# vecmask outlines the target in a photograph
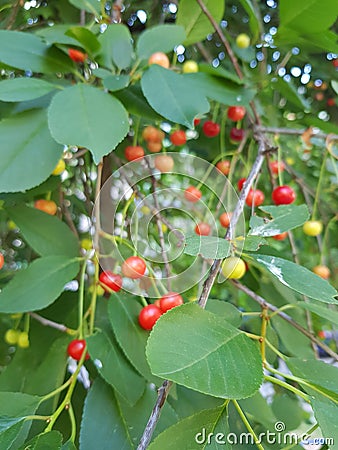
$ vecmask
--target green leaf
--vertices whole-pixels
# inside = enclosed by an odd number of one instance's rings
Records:
[[[219,317],[224,317],[225,320],[235,327],[239,327],[242,321],[242,315],[240,311],[232,304],[227,302],[214,299],[209,299],[206,305],[206,310],[215,314]]]
[[[88,349],[89,353],[102,377],[110,384],[114,387],[114,388],[129,404],[134,405],[140,398],[144,392],[145,384],[145,379],[136,373],[121,351],[117,344],[111,342],[106,334],[102,332],[99,332],[87,338]]]
[[[338,411],[338,407],[337,403],[330,400],[324,397],[311,397],[311,403],[315,417],[319,424],[321,430],[323,434],[326,438],[331,439],[331,444],[328,445],[331,450],[337,450],[338,434],[338,424],[337,420]]]
[[[285,348],[288,355],[290,355],[299,357],[314,358],[314,354],[313,349],[309,340],[306,336],[280,317],[276,315],[271,320],[274,330],[276,330],[279,339]],[[293,319],[300,323],[294,313],[293,314]],[[291,309],[289,315],[291,315]],[[295,311],[298,313],[300,311]],[[299,313],[300,318],[302,318]]]
[[[72,72],[74,69],[74,65],[70,58],[60,50],[43,43],[39,37],[30,33],[5,30],[0,30],[0,61],[10,66],[24,70],[30,70],[34,72],[48,73],[59,72]]]
[[[297,292],[311,298],[327,303],[337,304],[338,302],[334,297],[337,295],[337,291],[326,281],[304,267],[287,260],[278,257],[266,255],[257,255],[251,254],[250,256],[263,266],[283,284]]]
[[[333,309],[321,304],[306,302],[300,302],[299,301],[298,306],[304,309],[308,310],[317,315],[324,318],[329,321],[337,325],[338,321],[338,311],[334,310]]]
[[[206,38],[209,33],[213,33],[214,29],[209,20],[195,0],[180,0],[176,22],[178,25],[182,25],[185,29],[187,38],[183,43],[187,46],[203,40]],[[204,0],[204,3],[208,10],[216,21],[216,22],[220,22],[223,17],[225,7],[225,3],[218,0]]]
[[[0,159],[0,192],[13,192],[22,191],[36,186],[48,178],[55,167],[62,154],[62,147],[53,140],[48,129],[46,111],[44,110],[30,110],[4,120],[0,121],[0,148],[5,149]]]
[[[67,145],[76,145],[86,147],[92,152],[95,163],[98,164],[103,156],[111,152],[123,139],[126,135],[129,129],[128,116],[127,112],[123,106],[117,99],[97,88],[78,83],[77,85],[67,89],[55,95],[49,108],[49,112],[48,116],[50,129],[53,136],[57,142]],[[64,106],[65,104],[69,105],[65,110]]]
[[[187,78],[170,70],[165,69],[157,65],[153,65],[142,75],[141,84],[144,95],[153,109],[164,117],[174,122],[179,123],[187,127],[193,128],[193,121],[196,116],[209,112],[210,107],[205,95],[195,90],[195,87],[190,84]]]
[[[43,40],[49,44],[53,44],[55,43],[67,45],[72,46],[77,46],[79,41],[65,34],[69,29],[69,24],[60,24],[58,25],[54,25],[51,27],[39,29],[35,34],[43,38]]]
[[[54,430],[49,432],[40,434],[36,436],[28,442],[21,446],[19,450],[57,450],[61,449],[62,443],[62,434],[59,432]]]
[[[295,205],[265,206],[260,207],[258,208],[272,216],[272,220],[268,220],[257,216],[251,216],[250,221],[250,230],[249,234],[253,236],[265,236],[263,237],[273,236],[295,228],[303,224],[309,217],[309,212],[307,206],[304,204],[299,206]]]
[[[62,256],[50,256],[40,258],[32,262],[27,268],[20,271],[15,276],[5,287],[0,293],[0,312],[9,313],[18,313],[38,310],[47,306],[57,299],[63,290],[65,284],[77,275],[79,269],[79,265],[78,261]]]
[[[225,240],[225,239],[213,236],[201,236],[194,235],[186,237],[184,253],[194,256],[200,255],[207,259],[222,259],[228,256],[230,253],[231,246],[229,241]]]
[[[0,445],[2,450],[7,450],[11,448],[13,443],[16,439],[23,425],[24,417],[13,418],[5,417],[0,416]]]
[[[76,448],[74,443],[70,440],[68,441],[64,444],[63,445],[61,448],[61,450],[77,450],[77,448]]]
[[[203,93],[207,98],[224,104],[229,106],[236,105],[248,105],[255,95],[255,90],[241,86],[236,83],[221,78],[217,76],[213,76],[206,73],[193,73],[191,74],[183,74],[182,76],[187,80],[190,87],[201,94]]]
[[[76,7],[81,10],[84,10],[96,16],[100,16],[101,12],[101,4],[99,1],[95,0],[69,0],[70,3]]]
[[[244,241],[244,245],[243,250],[246,251],[257,251],[262,245],[266,245],[267,241],[263,238],[259,236],[246,235],[245,238],[242,236],[240,236],[235,239],[235,243],[238,243],[240,249],[243,244],[243,240]]]
[[[9,215],[19,228],[22,235],[31,247],[41,256],[58,255],[64,255],[70,257],[74,257],[78,255],[79,251],[79,247],[77,239],[66,224],[56,217],[47,214],[34,208],[31,208],[24,205],[21,205],[16,207],[7,209]]]
[[[108,304],[108,315],[116,338],[120,346],[127,358],[140,374],[144,376],[147,380],[152,382],[157,385],[160,385],[160,380],[152,375],[145,355],[145,349],[149,333],[140,327],[138,321],[138,315],[142,308],[140,304],[136,300],[135,296],[124,292],[117,294],[113,294]]]
[[[303,111],[304,109],[308,111],[311,109],[309,101],[302,96],[302,95],[298,93],[297,89],[291,81],[287,82],[281,78],[274,78],[271,83],[271,87],[278,93],[287,100],[295,106]]]
[[[199,63],[199,72],[205,73],[216,77],[224,78],[233,82],[239,85],[243,85],[243,80],[239,78],[237,74],[233,71],[228,70],[223,67],[219,66],[216,68],[205,63]]]
[[[221,419],[224,410],[224,406],[220,407],[201,411],[196,414],[185,418],[174,425],[168,428],[163,432],[152,442],[148,448],[148,450],[174,450],[181,449],[198,450],[206,446],[201,447],[202,444],[206,444],[208,434],[213,432],[216,426]],[[225,433],[226,429],[222,429],[223,433]]]
[[[338,374],[338,368],[330,364],[324,363],[323,361],[312,359],[310,360],[294,358],[288,358],[286,362],[292,373],[298,377],[306,381],[306,383],[310,383],[318,387],[336,394],[338,397],[338,388],[337,384]]]
[[[105,77],[103,81],[103,84],[105,88],[111,91],[117,91],[126,88],[129,84],[130,80],[130,76],[128,75],[110,75],[106,77]]]
[[[248,15],[249,19],[249,25],[253,36],[252,37],[252,41],[255,41],[254,42],[258,39],[259,35],[259,31],[260,27],[259,23],[258,16],[252,3],[251,0],[240,0],[240,2],[244,9]]]
[[[130,86],[126,89],[114,93],[115,97],[119,99],[123,104],[130,114],[133,114],[143,118],[146,118],[154,121],[163,120],[162,115],[158,114],[152,109],[144,96],[140,86],[137,84]]]
[[[22,78],[17,78],[6,80],[0,82],[0,100],[7,102],[15,102],[31,100],[43,96],[48,93],[58,88],[56,86],[41,79],[21,77]]]
[[[0,416],[1,420],[0,435],[0,449],[5,450],[16,447],[16,448],[23,443],[29,431],[31,425],[31,421],[24,422],[23,419],[27,416],[34,414],[38,406],[40,401],[39,397],[22,393],[8,392],[0,392]]]
[[[223,398],[244,398],[253,395],[259,388],[262,382],[262,366],[261,357],[257,346],[244,334],[219,317],[202,309],[195,304],[185,304],[169,311],[160,317],[152,331],[147,344],[146,353],[151,369],[154,374],[203,393]]]
[[[286,430],[293,430],[298,428],[303,421],[304,415],[304,411],[299,401],[296,397],[291,397],[285,393],[279,394],[274,395],[271,407],[278,420],[285,424]]]
[[[101,61],[102,65],[113,70],[113,64],[119,69],[126,69],[131,65],[133,53],[132,40],[128,27],[122,24],[115,24],[108,26],[104,33],[99,36],[99,41],[102,47],[102,48],[99,60]]]
[[[172,51],[176,45],[182,44],[186,37],[184,28],[182,26],[170,24],[165,24],[152,27],[144,31],[139,37],[136,48],[137,54],[140,59],[148,59],[153,53],[158,52],[166,53]]]
[[[135,448],[132,441],[129,430],[121,415],[112,388],[99,378],[97,378],[92,385],[89,391],[85,401],[82,418],[80,434],[80,450],[91,450],[95,449],[106,450],[118,449],[131,450]]]
[[[305,33],[309,32],[310,29],[312,34],[313,33],[319,32],[329,28],[335,23],[338,12],[338,6],[336,0],[309,0],[305,2],[300,1],[294,2],[291,0],[281,0],[279,4],[280,27],[298,30]]]
[[[90,53],[94,55],[100,50],[101,46],[95,34],[88,29],[80,26],[69,28],[65,34],[77,40],[81,45],[85,49]]]

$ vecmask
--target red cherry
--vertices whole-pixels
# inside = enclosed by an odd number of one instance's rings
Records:
[[[205,135],[206,136],[211,138],[217,136],[220,132],[220,125],[212,121],[206,121],[203,125],[203,127],[202,128]]]
[[[127,146],[125,149],[125,156],[128,161],[133,161],[143,157],[145,153],[143,148],[140,146]]]
[[[279,172],[283,172],[285,169],[285,165],[283,161],[271,161],[269,164],[271,170],[274,174],[278,175]]]
[[[197,118],[195,118],[194,121],[194,125],[195,127],[199,125],[201,121],[201,119]]]
[[[238,180],[237,185],[239,190],[241,191],[246,180],[246,178],[242,178]]]
[[[79,63],[83,63],[87,58],[87,54],[75,49],[68,49],[68,54],[69,56],[74,62]]]
[[[209,225],[209,224],[202,222],[198,224],[197,224],[195,228],[195,233],[199,235],[206,236],[208,236],[210,233],[211,229]]]
[[[4,257],[2,253],[0,253],[0,270],[3,268],[4,264]]]
[[[226,160],[222,160],[224,161],[220,161],[216,164],[216,168],[222,173],[227,176],[229,174],[230,168],[230,161]]]
[[[86,341],[83,339],[75,339],[70,342],[67,348],[67,352],[69,356],[78,361],[80,360],[86,347]],[[85,358],[87,361],[90,357],[87,351]]]
[[[251,207],[254,206],[259,206],[263,203],[265,198],[264,194],[261,190],[257,189],[256,190],[250,189],[250,190],[246,199],[246,202],[247,206]]]
[[[169,292],[160,298],[160,308],[163,313],[175,307],[183,304],[183,299],[180,294],[179,294],[175,292]]]
[[[138,318],[139,323],[142,328],[146,330],[151,330],[156,322],[162,314],[162,312],[160,308],[154,304],[150,304],[146,306],[140,311]]]
[[[231,120],[236,122],[242,120],[244,117],[246,113],[246,111],[245,107],[241,106],[232,106],[228,108],[227,115],[230,120]]]
[[[105,271],[107,272],[102,272],[99,277],[99,280],[102,285],[106,292],[110,293],[111,290],[115,292],[117,292],[121,290],[122,286],[122,278],[121,276],[110,271]],[[106,287],[109,289],[105,289]]]
[[[273,201],[276,205],[289,204],[293,203],[296,197],[296,195],[294,191],[290,186],[284,185],[285,186],[280,186],[274,189],[272,193],[272,199]]]
[[[144,260],[139,257],[135,256],[133,256],[128,258],[123,262],[122,267],[122,272],[124,276],[132,279],[136,279],[141,278],[144,274],[146,270],[146,264]]]
[[[330,107],[335,106],[336,102],[334,98],[328,98],[327,101],[327,105]]]
[[[338,68],[338,59],[334,59],[333,61],[332,59],[332,63],[335,68]]]
[[[225,212],[220,215],[219,220],[222,227],[227,228],[229,227],[230,221],[232,216],[232,212],[229,213]]]
[[[326,337],[325,331],[321,330],[319,331],[318,332],[318,337],[321,339],[325,339]]]
[[[184,193],[185,199],[193,203],[197,202],[202,196],[202,195],[201,191],[197,188],[193,186],[189,186],[189,187],[185,189]]]
[[[283,232],[283,233],[275,235],[276,236],[272,236],[273,239],[278,240],[282,240],[286,239],[286,238],[288,234],[287,232]]]
[[[244,130],[242,129],[238,129],[233,127],[230,131],[230,139],[233,141],[239,142],[243,140],[244,134]]]
[[[170,136],[170,140],[173,145],[178,146],[184,145],[186,142],[187,141],[186,134],[183,130],[176,130],[178,131],[174,131]]]

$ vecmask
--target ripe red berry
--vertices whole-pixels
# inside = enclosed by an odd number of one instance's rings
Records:
[[[237,185],[239,190],[241,191],[246,180],[246,178],[242,178],[238,180]]]
[[[4,257],[2,253],[0,253],[0,270],[3,268],[4,264]]]
[[[254,206],[259,206],[263,203],[265,198],[264,194],[261,190],[257,189],[256,190],[250,189],[250,190],[246,199],[246,202],[247,206],[251,207]]]
[[[162,314],[162,312],[160,308],[154,304],[150,304],[146,306],[140,311],[138,318],[139,323],[142,328],[146,330],[151,330],[156,322]]]
[[[83,63],[87,58],[87,54],[75,49],[68,49],[68,54],[69,56],[74,62],[79,63]]]
[[[272,172],[273,173],[277,175],[278,175],[279,172],[283,172],[285,169],[285,165],[283,161],[280,161],[280,162],[276,160],[277,161],[271,161],[269,165]]]
[[[194,121],[194,125],[195,127],[199,125],[201,121],[201,119],[197,118],[195,118]]]
[[[275,235],[276,236],[272,236],[273,239],[278,240],[282,240],[286,239],[287,235],[288,235],[287,232],[283,232],[283,233]]]
[[[245,107],[241,106],[232,106],[228,108],[227,115],[230,120],[231,120],[236,122],[242,120],[244,117],[246,113],[246,111]]]
[[[332,59],[332,63],[335,68],[338,68],[338,59],[334,59],[333,61]]]
[[[334,98],[328,98],[327,101],[327,105],[330,107],[335,106],[336,102]]]
[[[180,294],[179,294],[175,292],[169,292],[160,298],[160,308],[163,313],[175,307],[183,304],[183,299]]]
[[[180,146],[185,144],[187,140],[186,137],[186,133],[182,130],[175,130],[170,136],[170,140],[173,145]]]
[[[220,125],[212,121],[206,121],[203,125],[203,127],[202,128],[205,135],[206,136],[211,138],[217,136],[220,132]]]
[[[125,156],[128,161],[133,161],[143,157],[145,153],[143,148],[140,146],[127,146],[125,149]]]
[[[193,203],[197,202],[202,196],[202,195],[201,191],[197,188],[193,186],[189,186],[189,187],[185,189],[184,193],[185,199]]]
[[[86,341],[83,339],[76,339],[72,341],[71,341],[68,346],[67,348],[67,352],[69,356],[78,361],[80,360],[86,347]],[[89,355],[87,351],[85,358],[86,360],[89,359]]]
[[[99,280],[102,286],[105,290],[108,294],[111,290],[115,292],[117,292],[121,290],[122,286],[122,278],[121,276],[110,271],[105,271],[107,272],[102,272],[99,277]]]
[[[202,222],[200,223],[198,223],[195,228],[195,233],[199,235],[206,236],[207,236],[210,234],[211,228],[209,224]]]
[[[229,227],[230,222],[232,214],[231,212],[227,213],[228,212],[225,212],[220,215],[219,220],[222,227],[227,228]]]
[[[230,138],[232,141],[239,142],[243,140],[244,134],[244,130],[242,129],[238,129],[233,127],[230,131]]]
[[[284,185],[285,186],[280,186],[274,189],[272,193],[272,199],[273,201],[276,205],[289,204],[293,203],[296,197],[296,195],[294,191],[290,186]]]
[[[127,277],[132,279],[136,279],[141,278],[144,274],[146,270],[146,265],[145,261],[141,258],[136,256],[133,256],[128,258],[123,262],[122,267],[122,271],[123,275]]]
[[[227,176],[229,174],[230,168],[230,161],[226,160],[222,160],[224,161],[220,161],[216,164],[216,168],[222,173]]]

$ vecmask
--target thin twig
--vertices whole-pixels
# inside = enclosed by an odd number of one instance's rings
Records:
[[[268,302],[262,297],[254,292],[246,286],[235,280],[230,280],[233,285],[240,290],[245,293],[255,301],[263,308],[267,308],[271,311],[275,312],[282,318],[299,331],[310,339],[312,343],[316,344],[320,347],[328,354],[338,362],[338,355],[329,347],[323,342],[316,338],[312,333],[302,326],[283,311],[279,311],[277,307],[273,305]]]
[[[31,312],[30,311],[29,315],[40,323],[45,326],[49,326],[50,327],[66,333],[70,331],[70,329],[68,328],[63,324],[58,323],[45,318],[35,313]]]
[[[146,426],[144,432],[138,445],[137,450],[145,450],[148,446],[150,442],[157,423],[160,417],[162,407],[164,406],[167,396],[172,385],[172,382],[165,380],[162,385],[158,390],[158,395],[157,400],[152,411]]]
[[[114,23],[121,23],[121,14],[123,7],[123,0],[116,0],[112,6],[111,17],[111,22]]]
[[[304,134],[307,130],[305,129],[297,129],[285,128],[273,127],[257,126],[257,130],[263,132],[263,133],[276,134],[293,135],[300,136]],[[338,135],[334,134],[328,134],[320,132],[316,133],[317,132],[313,132],[312,136],[315,137],[322,138],[320,139],[325,139],[329,136],[331,140],[333,140],[338,139]]]
[[[95,212],[94,210],[95,216],[95,232],[93,242],[94,248],[99,254],[99,237],[101,229],[100,212],[100,198],[101,184],[102,174],[103,164],[102,160],[101,160],[98,166],[97,171],[96,189],[95,196]]]
[[[18,0],[14,5],[12,9],[11,15],[9,17],[8,23],[6,27],[7,30],[10,30],[14,24],[18,13],[19,11],[19,7],[22,6],[22,0]]]

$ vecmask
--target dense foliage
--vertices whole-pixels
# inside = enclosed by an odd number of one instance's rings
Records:
[[[318,441],[325,448],[338,449],[337,328],[338,319],[335,262],[338,258],[336,193],[338,181],[337,41],[334,26],[338,11],[336,0],[233,1],[203,0],[113,2],[92,0],[0,1],[0,219],[0,449],[140,449],[295,448]]]

